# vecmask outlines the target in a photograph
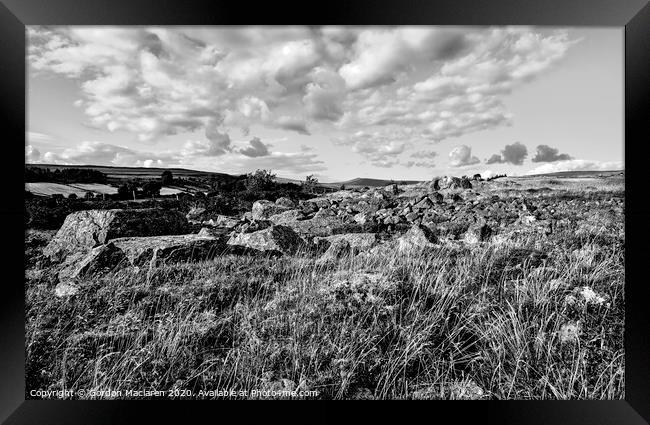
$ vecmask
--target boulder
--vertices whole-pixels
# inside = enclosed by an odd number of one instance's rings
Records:
[[[95,247],[103,244],[112,239],[122,237],[149,236],[182,234],[189,231],[186,217],[178,211],[157,209],[113,209],[111,210],[89,210],[76,212],[68,215],[56,235],[44,249],[43,254],[51,260],[57,262],[62,261],[70,254],[77,252],[86,252]]]
[[[252,212],[252,218],[256,220],[263,219],[267,219],[271,216],[292,209],[289,207],[279,205],[271,201],[265,200],[259,200],[253,203],[251,214]]]
[[[268,220],[274,224],[283,224],[293,222],[304,219],[304,215],[302,211],[294,209],[290,210],[281,213],[270,216]]]
[[[324,209],[317,212],[312,219],[290,222],[285,223],[285,225],[291,227],[294,231],[302,236],[328,236],[336,234],[353,232],[359,225],[355,223],[348,223],[343,218],[338,216],[335,212],[329,209]]]
[[[305,244],[298,234],[288,227],[281,225],[274,225],[266,229],[250,233],[241,233],[233,234],[227,242],[228,245],[246,247],[257,251],[286,254],[291,255],[295,254],[300,250],[305,248]]]
[[[420,225],[413,225],[403,236],[398,239],[398,250],[402,251],[436,246],[438,241],[434,232],[427,227]]]
[[[473,244],[486,241],[490,237],[492,233],[492,229],[486,224],[474,224],[476,225],[471,225],[465,233],[464,241],[468,243]]]
[[[128,264],[126,256],[112,241],[104,245],[101,245],[90,250],[87,254],[77,253],[67,256],[58,273],[59,281],[62,282],[86,275],[97,275]]]
[[[209,260],[220,254],[226,249],[225,236],[218,237],[209,235],[185,234],[187,235],[177,235],[142,237],[120,238],[112,240],[113,245],[120,250],[132,266],[141,267],[156,267],[164,263],[172,263]]]
[[[413,205],[413,209],[416,210],[427,209],[431,208],[435,205],[429,197],[425,197]]]
[[[280,197],[275,201],[276,205],[289,208],[296,208],[296,203],[289,198],[285,197]]]

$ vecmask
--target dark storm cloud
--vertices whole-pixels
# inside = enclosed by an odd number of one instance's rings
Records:
[[[569,160],[574,159],[569,155],[564,153],[560,154],[558,148],[553,148],[547,145],[538,145],[536,149],[536,155],[532,158],[532,162],[551,162]]]

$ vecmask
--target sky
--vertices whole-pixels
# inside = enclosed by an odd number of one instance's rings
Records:
[[[313,174],[322,182],[343,181],[357,177],[424,180],[443,175],[520,175],[572,170],[623,170],[624,139],[623,28],[485,27],[417,26],[371,27],[243,26],[182,27],[28,26],[28,47],[26,163],[103,165],[182,168],[240,174],[266,168],[283,177],[302,179]]]

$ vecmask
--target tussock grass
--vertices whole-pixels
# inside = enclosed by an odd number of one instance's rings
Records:
[[[519,234],[506,243],[487,243],[473,248],[451,245],[401,253],[391,249],[375,254],[344,258],[334,263],[320,263],[309,257],[224,256],[202,263],[162,266],[151,273],[122,270],[103,277],[80,281],[80,292],[71,298],[53,298],[53,278],[47,274],[27,280],[26,294],[27,314],[26,335],[27,389],[187,389],[192,391],[222,389],[247,390],[269,388],[288,379],[299,389],[318,390],[320,399],[373,398],[619,399],[624,397],[623,328],[624,309],[623,288],[624,264],[622,228],[610,220],[602,224],[604,231],[561,232],[542,238],[535,234]],[[599,296],[588,301],[580,294],[585,286]]]

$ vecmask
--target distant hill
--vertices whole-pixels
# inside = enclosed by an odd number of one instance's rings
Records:
[[[624,175],[624,170],[612,170],[608,171],[568,171],[540,174],[521,176],[519,177],[548,177],[567,178],[590,177],[608,177],[621,174]]]
[[[230,178],[235,176],[229,174],[223,173],[200,171],[178,168],[163,168],[131,167],[104,166],[92,165],[69,165],[47,164],[26,164],[26,167],[46,168],[52,170],[69,168],[86,169],[91,169],[99,171],[105,174],[110,178],[124,179],[137,178],[156,178],[160,177],[163,171],[171,171],[175,177],[215,177]]]
[[[364,187],[366,186],[371,187],[381,187],[396,183],[399,184],[413,184],[418,183],[421,181],[409,180],[386,180],[382,179],[362,178],[357,178],[350,180],[336,183],[332,183],[332,185],[343,185],[353,187],[357,186]]]

